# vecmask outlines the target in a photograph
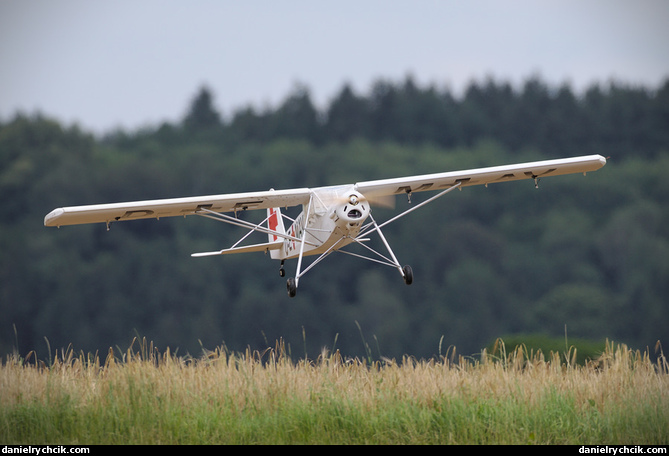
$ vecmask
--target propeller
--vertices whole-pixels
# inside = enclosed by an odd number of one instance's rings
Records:
[[[380,196],[375,196],[363,197],[373,206],[377,206],[391,209],[395,209],[396,201],[395,195],[378,195]]]
[[[366,202],[372,206],[394,209],[395,207],[396,200],[394,195],[389,195],[367,196],[356,192],[352,192],[347,195],[342,195],[337,198],[336,204],[350,204],[353,206]]]

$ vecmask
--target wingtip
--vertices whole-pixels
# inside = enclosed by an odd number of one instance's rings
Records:
[[[44,221],[44,226],[49,227],[58,226],[57,219],[64,213],[64,209],[62,208],[58,208],[56,209],[55,209],[45,216]]]

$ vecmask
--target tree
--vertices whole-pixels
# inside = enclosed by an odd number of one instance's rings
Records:
[[[328,139],[335,141],[348,141],[354,138],[368,135],[368,120],[369,116],[367,102],[362,98],[356,95],[349,84],[345,84],[341,91],[331,102],[327,115],[326,128]]]
[[[292,92],[285,100],[275,113],[272,119],[274,133],[276,138],[306,139],[316,143],[319,139],[320,135],[319,115],[312,102],[309,90],[305,85],[297,84]]]
[[[614,337],[641,348],[667,339],[669,280],[669,214],[667,210],[669,152],[669,82],[655,93],[626,88],[592,89],[585,97],[575,96],[566,85],[555,91],[534,80],[518,90],[491,80],[473,85],[462,100],[433,88],[423,89],[409,79],[401,84],[379,83],[371,95],[361,96],[346,86],[331,103],[325,125],[306,88],[298,87],[278,108],[240,111],[230,124],[222,123],[205,87],[195,97],[182,124],[119,134],[101,139],[41,117],[19,117],[0,126],[0,355],[16,345],[24,352],[35,349],[44,357],[45,337],[52,346],[105,351],[111,346],[123,347],[137,334],[192,354],[224,342],[230,350],[263,349],[280,337],[292,344],[294,356],[313,355],[334,342],[344,355],[360,352],[360,328],[376,356],[376,340],[381,355],[432,356],[443,335],[444,346],[455,345],[459,353],[472,354],[493,339],[511,332],[553,332],[561,337],[566,322],[570,336]],[[47,211],[66,205],[323,185],[516,162],[563,150],[565,155],[607,151],[622,138],[620,152],[598,173],[546,179],[535,192],[531,182],[470,187],[417,211],[404,221],[383,228],[401,263],[411,263],[417,276],[413,286],[406,287],[397,273],[342,255],[333,255],[307,275],[297,301],[288,299],[276,265],[261,254],[194,260],[188,254],[230,246],[245,232],[194,217],[117,223],[108,234],[104,225],[45,229],[42,222]],[[261,221],[266,215],[260,210],[237,214],[245,220]],[[368,129],[369,109],[376,109],[377,137]],[[396,214],[375,209],[374,215],[381,223]],[[336,126],[336,135],[320,136],[322,126]],[[429,194],[416,193],[413,204]],[[409,204],[400,196],[398,206]]]
[[[197,94],[194,98],[186,115],[183,122],[185,128],[194,131],[201,131],[213,129],[221,126],[221,120],[220,115],[215,109],[213,105],[213,96],[211,91],[206,86],[202,86]]]

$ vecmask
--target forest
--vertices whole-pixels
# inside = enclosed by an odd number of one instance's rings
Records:
[[[345,83],[324,108],[315,107],[307,85],[297,84],[276,107],[245,106],[225,114],[215,107],[217,94],[207,87],[196,87],[180,121],[96,135],[43,114],[17,113],[0,124],[0,354],[36,352],[42,359],[63,348],[101,353],[127,347],[136,336],[151,340],[158,348],[196,356],[221,345],[232,351],[261,350],[281,340],[295,357],[316,357],[324,350],[355,356],[428,358],[454,352],[473,355],[500,337],[538,334],[560,339],[611,340],[651,351],[669,339],[669,79],[658,87],[641,87],[615,81],[593,84],[579,94],[567,84],[554,87],[533,76],[518,86],[491,78],[471,82],[461,96],[437,86],[419,86],[409,77],[401,81],[377,80],[367,93],[358,93]],[[594,173],[546,178],[536,188],[530,180],[457,190],[389,226],[383,231],[401,262],[413,265],[414,283],[407,287],[396,270],[334,254],[302,278],[297,298],[289,298],[277,264],[261,253],[192,259],[190,253],[227,248],[246,231],[197,217],[115,223],[109,232],[103,224],[46,229],[43,216],[56,207],[112,202],[326,185],[599,153],[609,159],[605,167]],[[376,220],[389,219],[395,212],[381,208],[374,212]],[[241,216],[253,221],[265,216],[250,211]],[[405,197],[398,197],[396,211],[408,205]]]

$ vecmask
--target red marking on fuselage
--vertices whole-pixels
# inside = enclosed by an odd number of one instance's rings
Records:
[[[268,222],[269,224],[269,229],[275,232],[278,226],[278,218],[276,210],[272,207],[270,210],[270,217]],[[278,238],[278,236],[274,235],[273,234],[273,239],[275,242]]]

